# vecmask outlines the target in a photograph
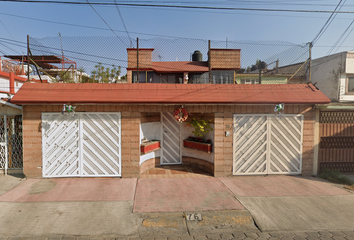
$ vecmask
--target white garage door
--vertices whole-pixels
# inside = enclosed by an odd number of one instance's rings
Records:
[[[234,114],[233,153],[233,175],[279,174],[300,174],[302,167],[302,147],[303,125],[303,116],[286,114],[279,117],[273,114],[265,115],[260,115],[252,114],[248,115]]]
[[[121,176],[121,154],[120,150],[121,142],[121,133],[120,129],[121,123],[121,116],[119,112],[86,112],[82,113],[76,113],[74,117],[66,114],[56,113],[42,113],[42,141],[43,177],[73,177],[77,176],[86,177],[102,177]]]

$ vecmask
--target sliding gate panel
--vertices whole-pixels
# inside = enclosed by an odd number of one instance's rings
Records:
[[[269,116],[270,128],[270,139],[269,163],[268,174],[300,174],[302,167],[302,138],[303,134],[302,123],[302,116],[291,116],[285,115],[280,118],[276,116]]]
[[[69,116],[65,114],[57,113],[42,113],[42,155],[43,161],[42,165],[43,169],[43,177],[69,177],[80,176],[79,153],[79,115]]]
[[[267,167],[266,168],[267,161],[268,135],[267,136],[268,128],[268,124],[267,117],[262,115],[244,116],[238,115],[234,117],[234,167],[233,171],[234,175],[260,174],[265,174]]]
[[[82,156],[82,176],[121,176],[120,165],[120,160],[121,156],[120,151],[120,139],[121,135],[120,128],[120,113],[82,113]]]
[[[77,176],[88,177],[98,177],[121,176],[121,159],[120,146],[121,140],[120,121],[121,117],[120,113],[114,112],[99,113],[99,112],[87,113],[77,113],[73,116],[59,113],[42,113],[42,142],[43,164],[43,177],[73,177]]]
[[[300,174],[302,167],[302,157],[303,115],[297,115],[285,114],[280,117],[273,114],[262,115],[252,114],[248,115],[234,114],[233,153],[234,162],[233,163],[233,175],[248,175],[271,174]]]

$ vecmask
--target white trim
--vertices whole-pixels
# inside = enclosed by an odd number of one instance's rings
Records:
[[[22,106],[19,106],[5,101],[0,99],[0,103],[7,106],[12,107],[17,109],[22,110]]]

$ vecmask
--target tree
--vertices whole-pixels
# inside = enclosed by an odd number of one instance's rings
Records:
[[[116,83],[118,82],[121,71],[121,66],[117,66],[119,67],[117,69],[115,65],[112,65],[112,68],[106,67],[106,68],[99,62],[91,73],[92,74],[91,77],[95,80],[97,79],[98,82],[103,83]]]
[[[80,72],[79,79],[79,83],[83,82],[82,81],[82,76],[83,72],[85,72],[84,68],[82,67],[81,67],[76,71]]]
[[[57,76],[56,78],[52,78],[53,82],[57,82],[70,83],[74,83],[74,81],[70,72],[68,71],[60,71]]]

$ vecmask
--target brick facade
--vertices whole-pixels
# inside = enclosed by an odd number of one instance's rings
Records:
[[[147,170],[155,165],[159,158],[154,159],[145,163],[140,166],[140,126],[141,122],[159,121],[159,112],[172,112],[181,105],[77,105],[76,112],[121,112],[121,138],[122,177],[139,177],[143,170]],[[203,163],[202,159],[183,158],[186,163],[192,166],[199,167],[212,172],[215,177],[232,176],[233,160],[233,114],[269,114],[274,112],[274,105],[185,105],[184,107],[189,113],[197,115],[204,114],[209,117],[214,115],[214,141],[213,145],[214,165],[211,166],[212,163]],[[24,174],[30,178],[42,177],[42,151],[41,112],[61,112],[62,105],[28,105],[23,107],[23,143],[24,165]],[[304,114],[303,131],[303,142],[302,175],[311,175],[313,172],[315,112],[311,105],[287,105],[285,108],[285,114]],[[225,131],[230,131],[230,136],[225,136]]]
[[[137,56],[139,53],[139,68],[143,68],[141,69],[147,68],[151,68],[152,52],[155,49],[146,49],[142,48],[141,50],[139,47],[139,52],[137,55],[137,49],[135,48],[129,48],[127,49],[128,55],[128,68],[137,68]]]
[[[210,65],[211,69],[239,69],[241,68],[240,61],[240,49],[210,49],[209,58]]]

